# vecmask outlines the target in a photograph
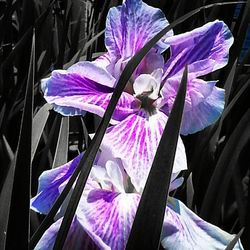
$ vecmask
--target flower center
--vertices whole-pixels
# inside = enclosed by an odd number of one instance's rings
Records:
[[[153,70],[152,74],[142,74],[136,78],[133,84],[134,96],[141,101],[141,107],[142,108],[150,113],[154,113],[155,108],[154,103],[155,100],[158,99],[159,95],[161,81],[162,75],[162,69],[158,69],[154,71]]]

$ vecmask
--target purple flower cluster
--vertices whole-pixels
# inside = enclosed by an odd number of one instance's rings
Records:
[[[198,77],[202,76],[221,68],[227,64],[229,49],[233,42],[232,36],[227,26],[221,21],[216,20],[192,31],[174,36],[173,31],[169,31],[151,50],[145,57],[134,72],[119,100],[113,115],[110,126],[105,135],[99,152],[83,193],[63,249],[109,249],[120,250],[125,249],[138,204],[159,142],[175,98],[185,65],[188,65],[188,75],[187,92],[181,129],[183,135],[194,133],[210,125],[218,119],[224,107],[224,90],[215,86],[216,81],[206,82]],[[105,36],[106,53],[92,62],[80,62],[72,66],[67,70],[54,70],[50,78],[43,80],[42,85],[45,99],[52,105],[56,111],[64,115],[84,115],[86,111],[102,116],[106,109],[120,75],[127,63],[151,38],[169,24],[161,10],[147,5],[140,0],[125,0],[121,6],[111,8],[107,18]],[[178,200],[170,197],[166,208],[161,240],[162,246],[166,249],[225,249],[233,236],[202,220]],[[45,172],[40,176],[38,194],[31,200],[31,207],[36,211],[44,214],[48,213],[54,202],[67,182],[83,154],[70,162],[60,167]],[[45,233],[37,245],[35,249],[52,249],[67,203],[65,202],[55,218],[55,222]],[[181,138],[179,138],[171,181],[171,190],[175,189],[182,184],[182,178],[177,178],[179,171],[187,169],[185,150]],[[162,53],[170,47],[171,57],[165,63]],[[243,249],[239,241],[234,249]]]

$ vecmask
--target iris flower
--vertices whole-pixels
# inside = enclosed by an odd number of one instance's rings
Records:
[[[224,90],[215,86],[216,81],[207,82],[198,78],[227,65],[229,49],[233,42],[231,33],[227,26],[221,21],[216,20],[192,31],[173,36],[173,31],[169,31],[151,50],[145,57],[135,71],[126,86],[115,109],[111,122],[103,141],[104,144],[112,145],[112,152],[115,156],[126,160],[124,167],[137,191],[141,190],[144,185],[142,176],[148,173],[165,125],[173,104],[185,65],[188,65],[188,85],[181,131],[183,135],[194,133],[208,126],[216,121],[222,112],[224,105]],[[44,80],[42,84],[45,99],[54,106],[54,109],[64,115],[83,115],[86,111],[103,116],[109,102],[118,79],[127,62],[155,35],[169,24],[161,10],[151,7],[139,0],[125,0],[121,6],[111,8],[107,17],[105,35],[105,44],[108,52],[92,62],[80,62],[72,66],[67,70],[53,70],[51,77]],[[175,166],[185,161],[185,151],[181,139],[179,139],[177,153],[181,157],[176,157]],[[171,55],[165,63],[162,54],[170,47]]]
[[[120,158],[114,158],[108,148],[103,148],[99,154],[92,169],[75,214],[63,249],[82,250],[84,249],[89,250],[97,249],[108,250],[121,250],[125,249],[140,198],[142,193],[137,192],[124,168],[123,163]],[[233,237],[219,228],[204,221],[191,211],[180,201],[174,198],[169,197],[166,209],[161,238],[161,243],[164,249],[176,250],[225,249]],[[73,171],[79,162],[82,154],[72,161],[60,167],[46,171],[40,176],[38,194],[32,199],[31,206],[35,211],[46,214],[64,187]],[[67,202],[66,200],[57,216],[54,224],[47,230],[38,243],[35,250],[48,250],[53,249],[54,242],[61,223]],[[179,172],[173,172],[171,181],[170,190],[173,190],[182,184],[182,178],[176,178]],[[239,240],[234,249],[243,249]]]
[[[150,169],[159,141],[173,104],[185,65],[189,67],[187,93],[181,129],[183,135],[196,132],[208,126],[217,120],[224,108],[224,90],[216,87],[215,81],[207,82],[198,78],[216,70],[226,65],[228,58],[228,51],[234,40],[227,26],[223,22],[216,20],[190,32],[174,36],[172,31],[165,35],[144,58],[133,74],[120,98],[115,110],[109,127],[102,143],[103,151],[97,158],[88,180],[80,201],[65,244],[65,249],[124,249],[128,238],[140,197]],[[92,62],[80,62],[72,66],[67,70],[57,70],[53,71],[50,78],[44,80],[42,84],[45,99],[54,106],[55,110],[64,115],[84,115],[86,111],[102,116],[106,110],[119,76],[129,60],[156,34],[169,24],[161,10],[146,5],[140,0],[125,0],[121,6],[111,8],[107,17],[105,36],[105,44],[108,52]],[[187,208],[180,201],[169,197],[162,233],[161,243],[165,249],[224,249],[233,237],[218,228],[202,220]],[[44,172],[40,178],[38,194],[31,200],[32,207],[35,211],[46,214],[64,187],[76,166],[81,156],[70,162],[53,170]],[[67,201],[65,201],[58,214],[55,223],[48,229],[39,242],[36,249],[52,249],[57,232],[61,223]],[[179,139],[172,177],[171,188],[174,189],[180,185],[182,179],[176,179],[179,172],[186,168],[185,150],[180,137]],[[162,54],[170,47],[171,57],[165,62]],[[239,241],[234,249],[242,249]]]

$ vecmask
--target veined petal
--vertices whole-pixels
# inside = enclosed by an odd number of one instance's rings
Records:
[[[110,149],[115,157],[119,157],[122,161],[125,169],[131,179],[132,183],[138,192],[141,192],[143,188],[153,161],[154,156],[164,128],[167,120],[167,117],[161,112],[157,111],[154,115],[148,116],[145,112],[141,111],[136,114],[131,115],[117,125],[110,127],[105,135],[102,143],[105,145],[113,145]],[[184,146],[180,137],[179,139],[176,154],[173,173],[175,173],[187,168],[186,163],[186,158]]]
[[[77,209],[76,214],[78,220],[81,224],[84,229],[100,249],[121,250],[125,249],[126,244],[132,225],[139,201],[140,195],[136,194],[132,194],[120,193],[99,189],[95,189],[90,192],[87,198],[83,197],[82,198]],[[105,247],[106,244],[109,247]]]
[[[169,24],[161,10],[147,5],[140,0],[127,0],[120,6],[111,8],[108,14],[106,23],[105,40],[105,44],[111,56],[115,59],[123,58],[124,59],[129,58],[134,55],[141,48],[155,35]],[[174,35],[171,30],[167,35],[158,42],[155,46],[159,53],[163,52],[168,47],[164,40],[166,37]]]
[[[53,71],[51,77],[43,83],[44,96],[47,102],[54,105],[57,111],[64,115],[69,115],[82,114],[82,111],[86,111],[102,116],[106,109],[111,98],[113,92],[113,88],[102,85],[83,76],[86,73],[84,69],[81,73],[78,68],[85,68],[80,64],[73,66],[69,71],[59,70]],[[123,119],[138,109],[136,106],[133,95],[123,92],[119,100],[114,113],[112,122],[114,123]],[[100,74],[96,76],[96,79],[103,80],[102,75]],[[69,114],[69,111],[74,112]]]
[[[74,73],[84,78],[86,78],[102,85],[112,88],[115,86],[116,80],[107,70],[108,64],[108,60],[107,56],[104,55],[98,59],[97,57],[97,60],[92,62],[86,61],[79,62],[75,64],[68,68],[67,73]]]
[[[161,54],[157,53],[153,50],[151,50],[143,59],[140,63],[135,72],[135,79],[141,74],[151,74],[156,70],[161,68],[163,72],[164,64],[164,58]],[[161,79],[162,77],[162,73],[160,77]]]
[[[37,195],[31,199],[31,208],[35,211],[40,213],[47,214],[51,208],[57,198],[65,186],[75,169],[79,163],[83,154],[81,154],[69,162],[59,167],[49,170],[43,172],[39,178],[39,183],[38,188]],[[94,163],[95,164],[92,169],[89,178],[85,187],[85,192],[87,192],[91,189],[96,188],[100,188],[98,183],[101,181],[108,181],[106,188],[111,189],[112,185],[112,179],[114,176],[107,175],[108,170],[104,167],[108,161],[112,161],[114,169],[116,167],[120,168],[122,164],[120,160],[113,157],[112,153],[108,147],[101,145],[101,149],[98,153]],[[117,179],[115,183],[118,187],[119,184],[122,185],[122,183],[117,183]],[[110,171],[110,163],[107,165]],[[119,173],[116,173],[119,170],[117,169],[115,174],[119,175]],[[64,204],[65,206],[68,204]]]
[[[221,68],[225,66],[228,62],[229,50],[233,42],[233,38],[231,33],[229,29],[225,23],[221,21],[216,20],[216,21],[208,23],[201,27],[185,33],[171,37],[167,38],[166,41],[170,46],[171,52],[171,56],[166,65],[165,64],[165,69],[164,80],[178,73],[182,75],[182,71],[186,65],[188,65],[189,70],[189,74],[194,75],[194,77],[201,76]]]
[[[74,217],[67,236],[64,246],[62,250],[70,250],[68,249],[77,250],[87,249],[90,250],[97,250],[99,249],[93,241],[84,230],[80,223],[78,221],[76,217]],[[48,228],[42,237],[39,241],[35,248],[35,250],[52,250],[55,242],[58,231],[62,222],[62,219],[59,219]]]
[[[107,52],[97,58],[93,61],[91,62],[98,66],[104,69],[109,73],[110,73],[110,70],[109,69],[112,63],[112,61],[109,53]]]
[[[206,82],[200,79],[189,79],[188,84],[183,115],[181,129],[181,134],[185,135],[188,134],[194,133],[201,130],[215,122],[220,116],[224,108],[224,99],[225,91],[215,86],[216,82],[212,81],[210,82]],[[162,99],[157,102],[160,108],[168,115],[170,114],[178,89],[180,82],[180,78],[169,78],[161,90]]]
[[[81,154],[73,160],[61,166],[51,170],[44,171],[39,178],[39,183],[37,195],[31,199],[31,209],[35,210],[35,211],[40,213],[47,214],[53,205],[60,193],[60,187],[64,185],[68,180],[77,166],[82,156],[82,154]]]
[[[185,206],[183,203],[176,199],[170,197],[167,205],[162,234],[162,238],[161,245],[166,249],[174,249],[192,250],[205,249],[214,250],[225,249],[230,242],[234,236],[229,234],[217,227],[203,220]],[[236,250],[244,250],[239,240],[234,248]]]

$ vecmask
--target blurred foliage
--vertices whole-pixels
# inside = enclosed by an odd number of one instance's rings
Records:
[[[28,212],[29,198],[36,193],[38,177],[43,171],[64,163],[87,148],[90,142],[89,133],[95,132],[100,119],[89,114],[84,117],[75,117],[65,118],[55,113],[43,98],[40,89],[40,80],[48,76],[53,69],[66,68],[79,60],[92,60],[105,51],[103,40],[103,31],[108,8],[122,3],[117,0],[77,0],[73,1],[65,0],[0,0],[0,163],[0,226],[0,249],[27,249],[29,238],[41,224],[43,216]],[[187,152],[189,171],[183,174],[186,180],[185,184],[173,194],[182,200],[201,217],[232,233],[238,233],[242,227],[246,227],[241,238],[246,249],[250,249],[250,204],[249,189],[250,161],[250,102],[250,51],[247,37],[250,21],[250,0],[246,4],[215,6],[207,10],[203,10],[174,28],[175,33],[185,32],[216,19],[224,20],[230,28],[235,38],[235,42],[230,52],[230,59],[227,67],[206,77],[206,79],[218,79],[218,86],[226,88],[226,107],[220,120],[205,130],[190,136],[183,137]],[[160,1],[147,0],[146,3],[162,9],[166,15],[170,23],[192,10],[206,4],[218,3],[219,1],[198,0]],[[165,56],[169,57],[168,50]]]

